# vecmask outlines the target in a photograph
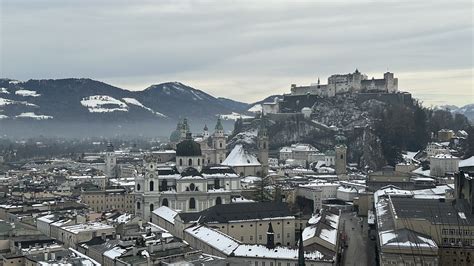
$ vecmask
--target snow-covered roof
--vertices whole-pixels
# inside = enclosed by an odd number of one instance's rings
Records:
[[[223,160],[222,165],[235,166],[259,166],[261,165],[256,156],[247,152],[242,145],[238,144],[234,148],[224,161]]]
[[[432,157],[435,157],[433,158],[442,159],[457,159],[459,158],[450,154],[438,154]]]
[[[462,160],[459,162],[459,166],[460,168],[463,167],[470,167],[474,166],[474,156],[471,156],[471,157],[464,160]]]
[[[87,223],[74,225],[71,225],[62,227],[63,230],[70,232],[74,234],[77,234],[81,232],[85,232],[92,231],[101,230],[114,229],[114,227],[113,226],[97,222],[91,222]]]
[[[170,208],[165,206],[161,206],[153,211],[153,213],[171,223],[171,224],[175,224],[174,219],[178,212]]]
[[[197,225],[199,226],[190,227],[184,230],[185,232],[200,240],[204,242],[223,253],[229,256],[240,244],[238,241],[227,235],[218,231],[219,230],[214,230],[205,226]]]
[[[269,249],[265,246],[261,245],[239,245],[234,252],[234,255],[240,257],[254,257],[276,259],[281,259],[298,260],[298,249],[293,249],[286,247],[281,246],[273,249]],[[305,252],[304,254],[305,260],[319,260],[323,258],[323,254],[317,251],[310,252]]]

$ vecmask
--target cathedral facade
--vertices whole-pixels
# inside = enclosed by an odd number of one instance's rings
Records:
[[[201,149],[201,144],[197,142],[191,137],[191,133],[187,132],[185,139],[179,142],[176,146],[176,166],[168,166],[158,163],[152,154],[145,157],[144,162],[145,169],[143,174],[137,177],[135,187],[135,214],[142,217],[145,221],[151,219],[151,212],[155,209],[161,206],[167,206],[173,209],[180,210],[184,212],[198,212],[213,206],[220,204],[230,203],[233,196],[240,196],[241,188],[239,176],[228,166],[210,165],[215,159],[219,160],[217,151],[221,152],[221,146],[225,151],[225,139],[218,120],[215,133],[216,138],[212,142],[216,144],[216,158],[205,157]]]

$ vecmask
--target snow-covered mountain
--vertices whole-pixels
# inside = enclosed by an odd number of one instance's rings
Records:
[[[204,92],[178,82],[172,82],[153,85],[142,91],[131,91],[123,89],[101,82],[89,79],[30,80],[25,82],[5,79],[0,79],[0,119],[18,121],[31,119],[38,120],[73,121],[118,121],[173,120],[184,117],[192,118],[214,118],[219,115],[245,114],[250,105],[228,99],[214,97]]]
[[[440,109],[447,109],[451,111],[453,113],[459,113],[465,115],[470,121],[474,121],[474,103],[472,104],[468,104],[461,107],[458,107],[454,105],[445,105],[437,107]]]

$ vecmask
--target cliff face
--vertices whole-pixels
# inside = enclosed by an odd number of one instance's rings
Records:
[[[357,163],[362,167],[369,169],[378,169],[385,165],[385,160],[382,153],[381,142],[371,129],[374,121],[373,117],[377,112],[381,112],[384,108],[386,104],[372,99],[362,103],[357,103],[356,98],[350,95],[342,95],[328,99],[320,99],[312,107],[313,112],[310,118],[304,118],[302,114],[294,113],[273,115],[271,114],[267,116],[268,121],[268,130],[270,142],[270,147],[276,156],[280,147],[292,144],[293,143],[302,142],[311,144],[323,152],[334,149],[335,141],[335,136],[338,131],[342,130],[347,138],[348,154],[348,162]],[[243,143],[250,148],[255,149],[257,127],[258,123],[254,121],[247,121],[237,134],[230,139],[229,146],[232,147],[238,143]]]

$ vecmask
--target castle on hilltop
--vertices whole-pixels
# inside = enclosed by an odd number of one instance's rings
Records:
[[[390,72],[384,73],[383,79],[368,79],[367,75],[360,73],[357,68],[354,73],[342,74],[334,74],[329,77],[327,84],[320,84],[319,77],[317,83],[313,83],[308,86],[296,86],[296,84],[291,84],[291,95],[317,95],[323,97],[332,97],[338,94],[352,92],[358,93],[359,92],[373,92],[396,93],[398,90],[398,78],[394,78],[394,74]]]

